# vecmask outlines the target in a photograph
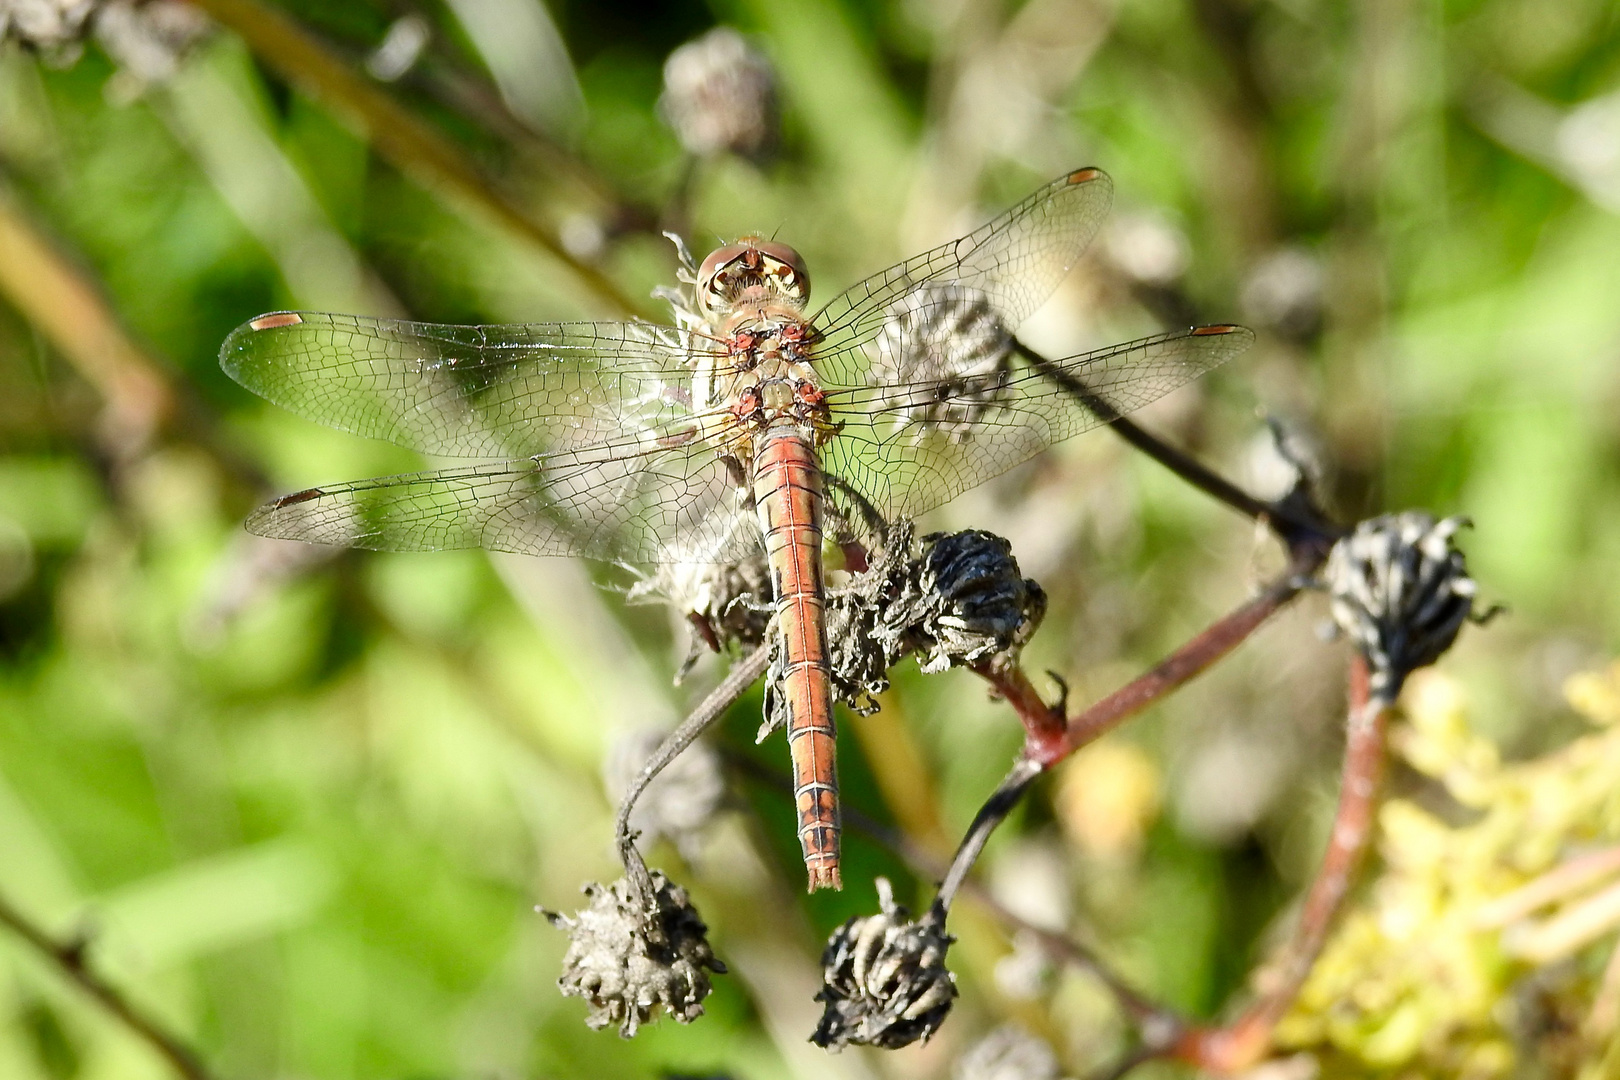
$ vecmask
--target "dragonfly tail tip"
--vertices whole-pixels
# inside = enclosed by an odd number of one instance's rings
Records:
[[[842,890],[841,870],[836,866],[819,865],[808,867],[808,887],[807,891],[813,893],[822,888],[829,888],[835,890]]]

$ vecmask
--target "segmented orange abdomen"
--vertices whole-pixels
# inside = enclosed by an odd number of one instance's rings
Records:
[[[787,670],[780,686],[788,708],[787,733],[792,759],[799,835],[812,891],[822,887],[842,888],[839,867],[839,825],[832,694],[824,613],[824,588],[821,555],[823,478],[812,447],[796,426],[784,425],[768,431],[754,460],[753,490],[770,564],[780,639]]]

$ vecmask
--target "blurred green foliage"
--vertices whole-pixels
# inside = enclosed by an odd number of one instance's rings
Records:
[[[849,1051],[835,1059],[805,1045],[818,1008],[809,1002],[824,934],[875,905],[871,879],[885,873],[915,902],[929,895],[886,849],[855,832],[844,893],[803,898],[790,805],[773,787],[742,784],[690,866],[667,844],[651,852],[690,887],[732,972],[693,1027],[659,1024],[627,1043],[582,1025],[580,1003],[561,999],[554,977],[565,944],[533,908],[573,909],[581,882],[615,877],[610,800],[599,774],[609,747],[631,728],[674,721],[717,677],[710,659],[675,690],[686,633],[658,608],[624,604],[615,570],[477,553],[318,557],[249,545],[238,524],[267,493],[412,467],[411,455],[309,425],[251,398],[219,372],[218,344],[235,324],[289,306],[438,320],[528,321],[604,314],[561,264],[464,202],[435,196],[405,162],[384,161],[331,103],[310,98],[228,32],[196,42],[170,79],[145,78],[113,42],[0,53],[0,218],[43,236],[133,344],[127,354],[98,345],[96,306],[50,287],[49,256],[8,243],[0,298],[0,895],[62,937],[83,931],[98,967],[234,1077],[942,1076],[973,1037],[1009,1018],[1050,1039],[1073,1075],[1112,1058],[1120,1023],[1076,973],[1014,978],[1019,955],[1005,926],[965,906],[952,920],[963,1001],[933,1044],[884,1057]],[[301,0],[283,8],[358,68],[404,14],[429,29],[426,52],[388,90],[544,227],[638,300],[674,272],[666,222],[703,248],[740,232],[774,232],[804,252],[821,298],[896,259],[963,231],[1041,181],[1095,163],[1114,174],[1115,220],[1042,322],[1043,342],[1066,352],[1194,320],[1247,320],[1262,332],[1253,353],[1143,418],[1226,473],[1261,484],[1269,456],[1257,409],[1280,417],[1321,465],[1325,497],[1347,520],[1382,508],[1466,513],[1478,524],[1468,554],[1486,594],[1514,610],[1488,632],[1466,632],[1447,677],[1468,688],[1471,734],[1450,749],[1508,762],[1595,738],[1569,717],[1559,688],[1620,650],[1620,12],[1610,0],[716,0],[712,5]],[[1238,999],[1289,899],[1314,871],[1331,809],[1341,720],[1343,652],[1310,633],[1324,612],[1313,600],[1285,613],[1232,660],[1059,772],[995,837],[982,871],[1008,906],[1093,940],[1134,985],[1205,1017]],[[1100,432],[1066,445],[937,514],[933,525],[995,528],[1053,597],[1029,669],[1070,679],[1075,702],[1112,690],[1281,568],[1254,530]],[[1590,1052],[1526,1052],[1544,1030],[1502,1018],[1563,978],[1551,995],[1566,1012],[1591,1001],[1612,934],[1573,959],[1513,962],[1474,953],[1482,995],[1448,1007],[1460,1036],[1390,1035],[1386,1003],[1334,1020],[1334,1001],[1373,961],[1375,906],[1349,923],[1288,1037],[1368,1075],[1506,1075],[1504,1061],[1537,1061],[1544,1075],[1587,1075]],[[847,804],[947,851],[1020,746],[1015,719],[967,673],[898,672],[882,713],[842,725]],[[655,108],[668,51],[718,21],[751,33],[780,71],[781,152],[767,163],[688,159]],[[41,1079],[166,1076],[165,1065],[14,941],[0,937],[0,1076]],[[551,43],[547,88],[523,98],[521,75],[542,61],[479,40],[479,10],[530,29],[513,41]],[[719,741],[732,754],[785,773],[786,747],[752,745],[758,695],[732,710]],[[1559,835],[1522,878],[1612,837]],[[1422,836],[1454,842],[1412,817],[1391,833],[1390,873]],[[173,408],[148,408],[128,367],[150,361]],[[1086,775],[1136,777],[1096,800]]]

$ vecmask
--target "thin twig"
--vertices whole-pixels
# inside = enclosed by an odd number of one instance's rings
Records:
[[[1048,952],[1095,977],[1115,998],[1123,1012],[1135,1021],[1144,1043],[1161,1052],[1185,1031],[1190,1023],[1175,1011],[1153,1002],[1135,991],[1088,947],[1065,934],[1031,923],[1001,903],[982,883],[964,875],[955,888],[956,896],[965,897],[989,911],[1009,927],[1034,935]],[[923,880],[944,881],[952,867],[927,848],[900,830],[889,827],[846,803],[841,809],[844,822],[852,830],[870,838],[903,860]],[[743,754],[723,749],[722,755],[729,769],[791,800],[792,778]]]
[[[634,844],[635,836],[630,827],[630,818],[635,804],[652,780],[676,757],[725,714],[726,710],[764,673],[769,664],[771,645],[767,642],[732,665],[726,676],[682,722],[665,737],[628,788],[621,802],[615,826],[616,844],[626,867],[628,878],[643,898],[650,899],[654,893],[645,863]]]
[[[1234,1022],[1218,1027],[1188,1030],[1169,1054],[1179,1060],[1215,1072],[1233,1072],[1256,1064],[1268,1051],[1274,1029],[1296,998],[1324,946],[1372,838],[1376,798],[1385,763],[1387,723],[1392,702],[1370,693],[1367,662],[1359,654],[1352,658],[1349,676],[1347,737],[1340,792],[1328,846],[1319,869],[1309,889],[1295,931],[1268,966],[1267,989]]]
[[[981,853],[990,836],[1017,804],[1032,783],[1042,772],[1041,764],[1030,758],[1021,756],[978,812],[964,837],[940,886],[937,898],[938,903],[948,910],[956,892]]]
[[[616,315],[634,315],[639,307],[608,277],[568,252],[559,240],[467,163],[463,151],[345,63],[324,44],[283,13],[253,0],[190,0],[242,39],[253,51],[293,83],[361,128],[379,153],[409,175],[478,208],[496,222],[529,240],[567,267],[599,302]]]
[[[1343,532],[1312,506],[1295,498],[1269,502],[1248,492],[1179,449],[1145,430],[1059,365],[1014,338],[1014,348],[1031,366],[1107,423],[1120,437],[1195,487],[1239,513],[1272,526],[1293,553],[1306,544],[1324,549]]]
[[[85,942],[80,941],[58,942],[27,919],[4,899],[0,897],[0,922],[22,939],[55,968],[97,1002],[122,1024],[159,1054],[186,1080],[215,1080],[196,1051],[134,1005],[92,970],[87,963]]]

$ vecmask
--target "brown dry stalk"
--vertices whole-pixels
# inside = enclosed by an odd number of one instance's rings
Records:
[[[556,237],[465,161],[465,152],[335,55],[331,49],[282,12],[253,0],[189,0],[243,40],[252,51],[298,87],[360,129],[380,155],[418,181],[479,210],[492,221],[531,242],[569,269],[598,304],[614,315],[634,315],[639,308],[608,276],[568,252]]]
[[[115,1019],[167,1061],[179,1075],[187,1080],[214,1080],[214,1076],[193,1048],[134,1005],[89,967],[86,956],[86,943],[82,941],[59,942],[35,925],[4,899],[0,897],[0,924],[11,930],[56,970],[98,1003]]]

